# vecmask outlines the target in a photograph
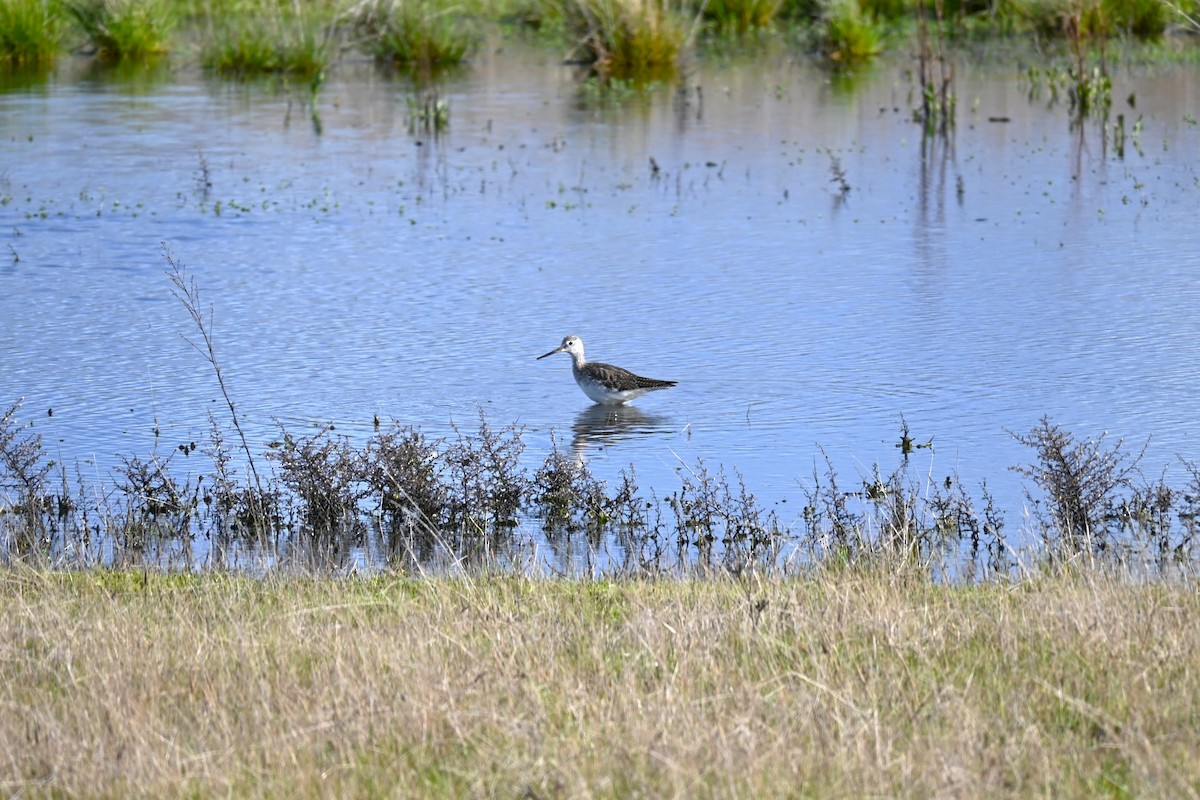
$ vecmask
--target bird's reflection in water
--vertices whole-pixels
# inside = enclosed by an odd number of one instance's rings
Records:
[[[582,463],[588,447],[600,448],[613,445],[623,440],[652,435],[668,429],[669,421],[665,416],[649,414],[631,405],[602,405],[596,404],[585,409],[578,415],[573,426],[573,453],[577,462]]]

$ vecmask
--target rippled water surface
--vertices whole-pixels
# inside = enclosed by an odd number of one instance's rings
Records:
[[[1121,113],[1128,137],[1121,153],[1096,120],[1072,126],[1069,111],[1029,85],[1019,59],[957,66],[958,126],[949,140],[926,139],[911,121],[910,63],[883,64],[851,86],[790,57],[701,61],[682,91],[666,89],[620,103],[594,102],[554,54],[506,42],[444,85],[450,129],[439,137],[409,130],[408,83],[353,64],[332,73],[314,109],[279,87],[211,81],[185,71],[157,80],[109,80],[64,69],[44,83],[0,93],[0,289],[0,403],[18,399],[55,456],[103,482],[120,456],[167,448],[207,438],[209,411],[227,419],[211,369],[183,337],[194,333],[165,276],[162,243],[196,276],[233,395],[258,447],[278,435],[277,420],[298,434],[326,421],[359,442],[372,434],[374,416],[414,424],[435,437],[475,425],[480,407],[494,425],[524,425],[528,465],[538,466],[555,436],[607,480],[632,463],[644,490],[667,495],[696,460],[740,471],[749,487],[790,525],[825,451],[848,485],[879,464],[894,467],[902,422],[935,448],[916,455],[935,481],[955,472],[972,492],[985,479],[1000,506],[1019,516],[1024,488],[1010,467],[1033,458],[1009,433],[1028,431],[1044,414],[1078,435],[1150,440],[1144,468],[1181,476],[1177,457],[1200,459],[1200,254],[1196,234],[1200,195],[1200,83],[1193,68],[1131,68],[1116,72],[1110,127]],[[680,384],[614,414],[594,407],[573,383],[566,355],[535,362],[570,332],[584,337],[590,356]]]

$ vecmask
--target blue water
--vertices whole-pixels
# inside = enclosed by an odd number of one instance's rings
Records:
[[[901,426],[934,449],[916,451],[912,470],[932,483],[955,474],[972,493],[984,482],[1018,529],[1028,486],[1010,468],[1034,457],[1012,438],[1047,416],[1078,436],[1128,440],[1148,476],[1186,484],[1178,459],[1200,460],[1200,256],[1195,231],[1200,202],[1200,88],[1194,67],[1118,69],[1109,121],[1072,124],[1068,109],[1031,92],[1018,61],[957,66],[958,124],[950,140],[926,139],[912,122],[908,62],[884,62],[847,90],[799,59],[700,62],[681,93],[669,87],[619,103],[592,102],[553,54],[513,44],[487,54],[443,88],[451,125],[441,136],[409,128],[407,84],[358,64],[334,70],[314,109],[284,88],[211,81],[185,70],[148,85],[83,78],[65,65],[43,85],[0,93],[0,404],[24,398],[22,411],[56,458],[98,485],[111,484],[119,458],[208,440],[209,412],[227,429],[228,412],[184,309],[171,295],[163,244],[198,282],[232,396],[255,446],[329,422],[359,443],[372,434],[374,417],[418,426],[432,437],[475,428],[480,408],[492,424],[523,426],[529,468],[538,466],[556,437],[606,480],[633,464],[643,489],[665,497],[698,462],[737,471],[784,525],[796,525],[807,490],[828,456],[848,489],[873,469],[896,467]],[[600,415],[572,382],[567,356],[534,361],[569,333],[583,336],[591,357],[680,383],[615,418]],[[1122,156],[1111,143],[1118,113],[1128,135]]]

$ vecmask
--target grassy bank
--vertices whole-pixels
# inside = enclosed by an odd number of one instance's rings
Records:
[[[561,797],[934,796],[1195,796],[1200,790],[1200,594],[1188,586],[1136,584],[1101,574],[1041,576],[1013,585],[941,586],[890,571],[828,571],[789,580],[599,582],[511,579],[413,581],[386,577],[330,581],[98,572],[50,573],[17,569],[0,574],[0,791],[11,796]]]
[[[460,64],[478,45],[482,28],[521,27],[537,31],[571,60],[589,63],[599,75],[636,79],[669,78],[698,41],[751,31],[789,30],[800,47],[842,67],[862,62],[892,46],[908,49],[911,30],[918,29],[924,42],[932,25],[939,51],[945,37],[1032,35],[1047,42],[1069,42],[1076,53],[1114,38],[1158,39],[1174,27],[1196,29],[1197,0],[1168,3],[1157,0],[1008,0],[985,3],[928,3],[923,0],[655,0],[327,0],[298,4],[259,0],[0,0],[0,63],[47,66],[64,50],[90,53],[103,61],[144,61],[169,55],[175,63],[198,60],[207,70],[234,77],[276,72],[319,83],[326,69],[342,58],[367,56],[424,72]]]

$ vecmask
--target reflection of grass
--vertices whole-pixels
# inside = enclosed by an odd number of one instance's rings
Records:
[[[168,50],[168,40],[173,24],[172,8],[168,0],[65,0],[64,8],[100,56],[111,59],[142,59],[164,53]]]
[[[1,692],[0,741],[7,763],[6,789],[18,796],[123,796],[136,787],[156,796],[396,797],[847,797],[936,796],[948,788],[972,797],[1171,797],[1200,784],[1200,728],[1194,722],[1200,695],[1200,595],[1185,586],[1145,584],[1094,574],[1048,574],[1017,584],[946,587],[884,565],[876,570],[828,569],[800,579],[637,580],[341,578],[327,579],[143,574],[139,571],[51,573],[9,568],[0,575],[0,639],[9,643]]]
[[[445,132],[449,127],[449,121],[450,111],[448,102],[434,89],[425,89],[417,92],[406,98],[406,104],[408,116],[408,128],[410,133],[423,132],[433,134],[439,134]]]
[[[62,21],[49,0],[0,0],[0,60],[16,65],[34,65],[48,63],[54,59],[60,44]]]

